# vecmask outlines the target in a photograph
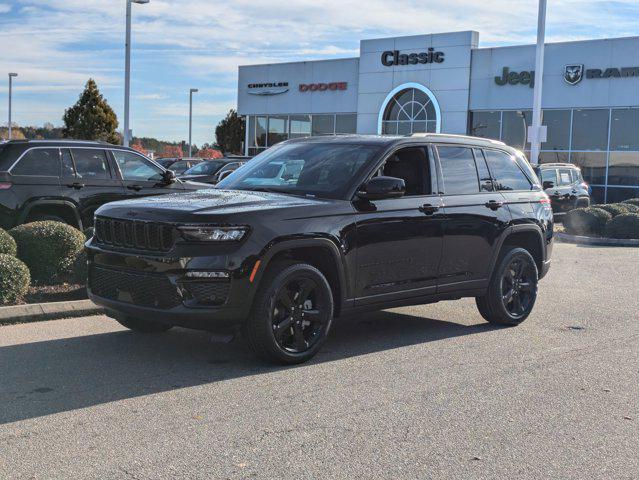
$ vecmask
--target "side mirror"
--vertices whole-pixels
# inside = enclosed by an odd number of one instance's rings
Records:
[[[405,180],[395,177],[379,176],[370,179],[363,187],[361,191],[357,192],[358,197],[365,200],[375,200],[399,198],[405,195],[406,191]]]
[[[165,170],[162,175],[163,182],[168,185],[169,184],[174,183],[176,180],[176,176],[174,171],[170,170]]]
[[[555,187],[555,183],[552,181],[544,181],[542,186],[544,190],[549,189],[551,189]]]

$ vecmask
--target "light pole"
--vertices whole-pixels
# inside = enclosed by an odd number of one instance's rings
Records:
[[[126,28],[125,51],[125,88],[124,111],[124,127],[123,144],[128,147],[130,143],[129,114],[130,88],[130,61],[131,27],[131,3],[142,4],[150,3],[150,0],[126,0]]]
[[[12,82],[13,78],[19,75],[16,73],[8,73],[9,80],[8,103],[8,140],[12,140]]]
[[[539,161],[539,151],[542,142],[546,140],[546,128],[541,126],[541,114],[542,94],[543,78],[544,56],[545,28],[546,18],[546,0],[539,0],[538,23],[535,70],[533,101],[532,126],[529,130],[529,135],[531,142],[531,154],[530,163],[536,165]]]
[[[189,92],[189,138],[188,157],[191,157],[192,153],[192,105],[193,93],[197,93],[199,89],[191,88]]]

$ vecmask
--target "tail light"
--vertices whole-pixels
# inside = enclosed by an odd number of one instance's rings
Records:
[[[8,182],[0,182],[0,190],[6,190],[11,188],[12,187],[12,183]]]

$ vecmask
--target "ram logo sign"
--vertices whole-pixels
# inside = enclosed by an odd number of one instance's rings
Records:
[[[566,64],[564,74],[564,79],[567,83],[571,85],[575,85],[581,81],[583,77],[584,69],[584,64],[572,64],[567,66]]]

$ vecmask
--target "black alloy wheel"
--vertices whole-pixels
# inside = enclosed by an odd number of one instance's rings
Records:
[[[490,323],[506,325],[517,325],[526,319],[530,314],[536,301],[538,282],[538,270],[534,259],[526,249],[518,247],[505,247],[509,249],[502,252],[492,275],[486,294],[476,298],[476,304],[481,315]]]
[[[259,356],[273,362],[285,364],[302,363],[316,354],[327,337],[332,322],[334,306],[331,288],[323,274],[311,265],[289,261],[283,261],[270,266],[261,281],[253,303],[252,314],[243,328],[249,347]]]

